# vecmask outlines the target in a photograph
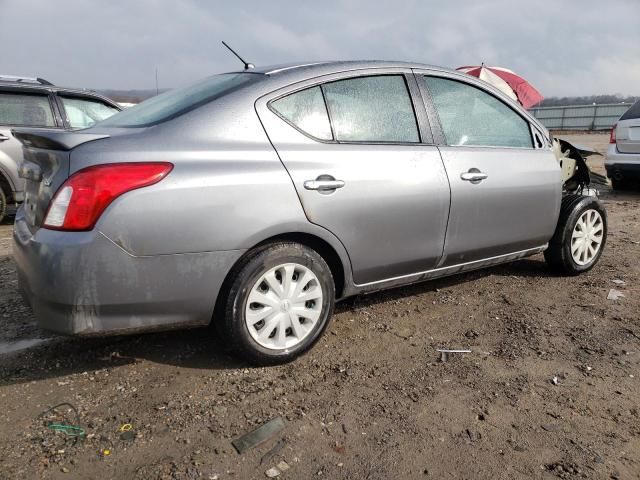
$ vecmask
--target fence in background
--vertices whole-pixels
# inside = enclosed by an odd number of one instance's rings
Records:
[[[610,129],[620,117],[632,104],[628,103],[619,103],[615,104],[581,105],[575,106],[537,107],[529,110],[546,128],[553,130],[583,130],[587,131],[606,130]]]

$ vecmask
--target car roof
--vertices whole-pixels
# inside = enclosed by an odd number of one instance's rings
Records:
[[[347,61],[318,61],[289,63],[259,67],[249,70],[249,71],[271,75],[291,73],[297,73],[302,71],[306,74],[312,74],[316,71],[326,71],[324,70],[338,71],[377,68],[423,68],[442,70],[448,70],[441,67],[425,64],[413,62],[377,60],[351,60]]]
[[[5,91],[32,93],[55,93],[70,94],[74,96],[79,96],[95,98],[102,100],[111,105],[117,106],[120,108],[116,102],[92,90],[73,88],[63,87],[54,85],[0,80],[0,91]]]
[[[240,72],[266,75],[272,79],[282,83],[284,85],[315,77],[348,71],[353,71],[367,69],[389,69],[394,68],[417,69],[427,69],[455,73],[460,75],[461,72],[445,68],[421,63],[397,61],[369,60],[354,60],[350,61],[316,61],[289,63],[257,67],[246,70]]]

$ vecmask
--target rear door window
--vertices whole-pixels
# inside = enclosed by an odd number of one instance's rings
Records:
[[[420,141],[416,119],[404,76],[400,75],[381,75],[377,76],[358,77],[327,83],[322,86],[328,107],[333,128],[337,141],[351,142],[416,143]]]
[[[318,139],[325,140],[332,140],[332,134],[328,116],[322,92],[320,87],[316,86],[291,94],[287,96],[271,102],[270,106],[278,115],[289,123],[303,132]]]
[[[74,97],[60,97],[65,111],[67,121],[71,128],[87,128],[113,115],[119,111],[116,108],[103,102],[91,99]]]
[[[438,114],[445,138],[448,145],[459,146],[483,146],[533,148],[531,130],[527,121],[499,99],[479,88],[459,81],[438,77],[425,76],[424,78]]]
[[[56,127],[53,113],[48,95],[28,94],[0,92],[0,124],[5,125],[29,126],[40,127]]]

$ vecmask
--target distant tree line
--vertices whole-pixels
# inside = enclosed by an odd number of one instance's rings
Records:
[[[639,99],[640,97],[636,96],[606,95],[591,95],[589,96],[565,97],[550,97],[546,98],[537,106],[542,107],[564,106],[581,105],[602,104],[625,103],[633,103]]]

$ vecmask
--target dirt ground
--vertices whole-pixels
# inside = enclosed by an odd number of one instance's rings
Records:
[[[277,478],[392,478],[477,479],[549,478],[640,479],[640,192],[601,192],[609,213],[609,238],[599,266],[583,276],[564,278],[550,274],[540,256],[499,267],[345,301],[339,305],[331,329],[310,353],[289,365],[254,369],[231,358],[215,335],[207,329],[98,339],[51,338],[39,331],[29,310],[19,298],[11,256],[10,225],[0,226],[0,378],[0,478],[229,479],[266,478],[265,472],[283,460],[290,467]],[[285,429],[267,442],[240,455],[230,441],[279,415],[285,420]],[[87,432],[82,440],[46,428],[47,421],[76,423]],[[605,150],[607,137],[595,134],[574,140]],[[471,348],[441,363],[436,348]],[[79,423],[67,406],[39,418],[43,411],[64,401],[73,404],[79,412]],[[614,301],[606,298],[611,287],[626,295]],[[119,431],[123,424],[132,424],[130,434]],[[589,162],[601,170],[602,157]]]

